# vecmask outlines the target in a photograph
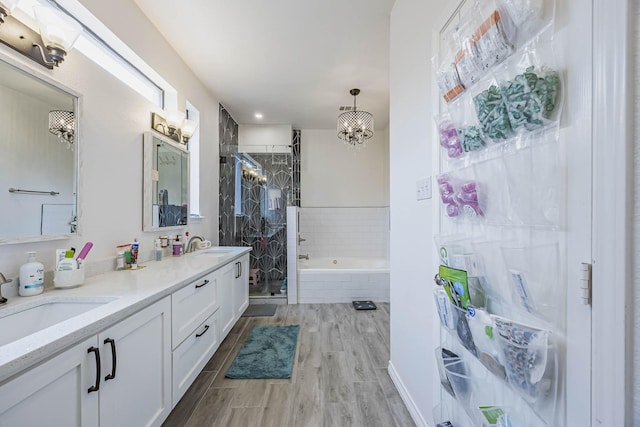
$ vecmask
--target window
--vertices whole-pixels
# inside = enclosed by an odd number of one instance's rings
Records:
[[[200,142],[199,138],[200,128],[200,115],[198,110],[188,101],[186,101],[186,110],[187,118],[196,122],[197,126],[195,132],[189,140],[188,145],[190,156],[190,199],[189,203],[190,211],[190,216],[193,218],[201,218],[200,205]]]

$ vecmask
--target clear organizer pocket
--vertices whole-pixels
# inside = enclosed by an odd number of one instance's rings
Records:
[[[438,366],[439,375],[441,384],[444,390],[448,393],[453,397],[455,397],[455,393],[445,370],[445,366],[450,364],[459,362],[461,360],[459,356],[450,350],[440,347],[435,350],[435,355]]]
[[[432,413],[434,425],[436,427],[473,427],[474,423],[470,420],[462,408],[454,401],[445,397],[439,404],[434,407]]]
[[[492,316],[495,327],[496,336],[500,350],[500,357],[505,370],[507,380],[511,387],[530,403],[535,403],[554,391],[556,379],[555,359],[552,354],[551,335],[549,331],[525,325],[497,316]]]
[[[457,220],[478,221],[484,218],[484,212],[481,203],[480,194],[483,190],[478,188],[478,184],[473,175],[473,170],[470,168],[454,172],[437,176],[437,180],[443,206],[444,215],[449,218]]]
[[[523,138],[522,144],[526,147],[512,154],[506,155],[503,160],[506,177],[505,181],[508,186],[512,216],[515,223],[528,226],[536,226],[552,229],[561,228],[564,222],[565,212],[564,204],[566,183],[562,173],[561,145],[555,142],[545,143],[536,143],[537,139],[544,138],[544,133]]]
[[[559,243],[548,243],[534,246],[507,246],[501,248],[508,279],[511,290],[510,294],[513,306],[535,317],[560,327],[563,323],[563,310],[565,299],[565,288],[559,285],[562,281],[559,262]]]
[[[500,349],[494,333],[494,329],[493,322],[489,314],[485,310],[475,309],[468,315],[468,323],[475,347],[478,359],[487,369],[491,373],[498,378],[504,380],[506,377],[505,369],[500,362]]]
[[[474,176],[480,190],[478,193],[480,206],[484,214],[484,218],[487,224],[502,225],[509,224],[511,221],[508,214],[510,204],[511,206],[507,172],[502,160],[499,158],[480,162],[473,165]]]

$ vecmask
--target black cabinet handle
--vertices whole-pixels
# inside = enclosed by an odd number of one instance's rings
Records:
[[[197,289],[205,286],[211,282],[207,279],[205,279],[203,283],[199,285],[195,285],[196,290]]]
[[[105,377],[105,382],[110,379],[114,379],[116,375],[116,349],[115,340],[110,338],[108,338],[104,340],[104,344],[110,343],[109,344],[111,345],[112,361],[112,370],[110,374],[106,376]]]
[[[236,262],[236,274],[235,278],[239,278],[241,274],[241,264],[240,262]]]
[[[95,392],[99,391],[101,366],[99,349],[93,346],[88,349],[88,353],[94,352],[95,356],[96,364],[96,373],[95,384],[92,386],[88,388],[88,393]]]
[[[205,334],[208,330],[209,329],[209,325],[205,325],[205,327],[204,329],[201,333],[197,334],[196,333],[196,338],[198,338]]]

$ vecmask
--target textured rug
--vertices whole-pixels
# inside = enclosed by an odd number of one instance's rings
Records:
[[[226,374],[226,378],[241,379],[273,379],[290,378],[296,349],[296,345],[300,326],[296,325],[281,326],[277,325],[255,325],[240,350]]]
[[[255,317],[272,316],[276,313],[277,305],[275,304],[252,304],[254,305],[249,305],[241,317]]]

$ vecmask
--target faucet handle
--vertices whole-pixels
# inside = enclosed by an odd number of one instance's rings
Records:
[[[298,243],[299,245],[302,241],[303,242],[307,240],[303,238],[298,235]]]

